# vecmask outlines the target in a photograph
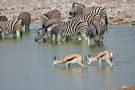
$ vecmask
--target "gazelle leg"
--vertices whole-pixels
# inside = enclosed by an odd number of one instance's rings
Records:
[[[81,63],[77,63],[81,66],[84,67],[84,64]]]
[[[99,67],[101,64],[101,57],[99,60]]]
[[[111,67],[112,67],[112,63],[108,60],[107,61],[110,66]]]
[[[70,66],[67,62],[66,65],[66,67],[69,67]]]
[[[81,58],[76,58],[77,63],[81,66],[84,67],[84,63],[83,65],[80,59]]]

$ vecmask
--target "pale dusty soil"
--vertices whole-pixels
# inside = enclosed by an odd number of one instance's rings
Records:
[[[104,89],[107,90],[135,90],[135,85],[128,87],[124,87],[116,89]]]
[[[3,0],[0,0],[0,15],[6,15],[9,20],[13,18],[17,18],[19,14],[23,11],[29,11],[32,17],[32,22],[41,22],[41,15],[45,13],[46,13],[51,10],[56,9],[60,10],[61,13],[63,17],[67,17],[70,9],[71,9],[72,4],[75,2],[81,3],[87,7],[94,6],[101,6],[106,8],[108,16],[109,22],[110,25],[129,24],[135,24],[135,0],[5,0],[3,3]]]

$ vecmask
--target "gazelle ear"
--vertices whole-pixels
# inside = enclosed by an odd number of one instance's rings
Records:
[[[84,57],[87,61],[87,56],[85,56]]]
[[[56,60],[56,56],[51,58],[54,60]]]
[[[88,56],[90,59],[90,54]]]

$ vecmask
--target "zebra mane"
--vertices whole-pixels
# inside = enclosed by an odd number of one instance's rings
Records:
[[[93,24],[96,30],[96,34],[98,34],[97,26],[94,24]]]
[[[42,14],[45,16],[48,18],[49,18],[47,14]]]
[[[75,7],[75,4],[77,4],[77,5],[82,7],[85,8],[85,6],[79,3],[74,3],[73,3],[72,7]]]
[[[50,32],[52,28],[56,26],[57,25],[59,25],[57,23],[53,23],[49,25],[45,28],[45,31],[49,31]]]

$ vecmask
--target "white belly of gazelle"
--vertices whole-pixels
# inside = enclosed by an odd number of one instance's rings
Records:
[[[77,63],[76,59],[74,59],[72,60],[67,62],[66,65],[67,66],[69,66],[71,64],[77,64]]]

